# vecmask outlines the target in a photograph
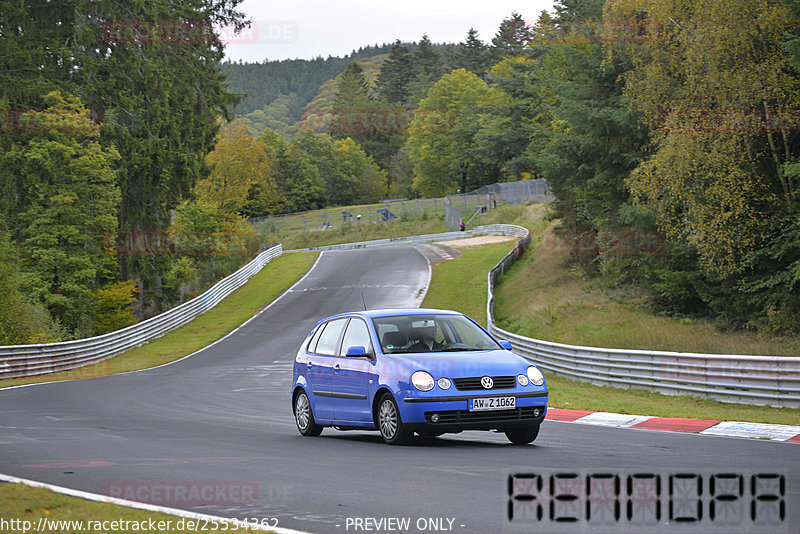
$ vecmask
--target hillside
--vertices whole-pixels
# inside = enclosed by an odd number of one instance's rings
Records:
[[[266,127],[285,136],[290,136],[301,130],[326,131],[330,120],[330,108],[335,98],[339,76],[350,62],[356,61],[362,66],[368,83],[374,84],[382,63],[388,56],[390,44],[365,46],[344,57],[316,58],[312,60],[299,59],[250,63],[225,61],[221,65],[221,71],[226,75],[230,91],[244,96],[234,110],[235,115],[247,117],[251,122],[248,132],[258,136]],[[433,44],[442,55],[455,45]],[[411,52],[416,48],[417,43],[404,43]]]
[[[297,113],[296,121],[299,117],[299,113],[305,105],[313,99],[322,84],[340,74],[349,62],[356,60],[360,61],[388,52],[390,44],[363,47],[344,57],[329,57],[324,59],[320,57],[310,60],[298,59],[250,63],[225,61],[221,65],[221,71],[226,75],[230,91],[245,96],[234,110],[236,114],[244,115],[266,107],[280,97],[286,97],[292,102],[299,103],[299,107],[288,106]]]

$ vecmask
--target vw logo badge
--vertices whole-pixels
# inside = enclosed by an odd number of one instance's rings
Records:
[[[481,384],[483,388],[487,389],[491,389],[493,386],[493,381],[491,377],[485,376],[481,378]]]

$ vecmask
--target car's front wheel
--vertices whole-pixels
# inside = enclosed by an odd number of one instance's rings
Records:
[[[540,426],[538,424],[530,427],[506,430],[505,433],[510,442],[516,444],[528,444],[534,441],[538,435]]]
[[[386,443],[394,445],[400,445],[408,442],[412,434],[406,428],[402,422],[398,407],[392,395],[386,392],[380,399],[377,412],[377,425],[383,438]]]
[[[310,401],[305,391],[300,391],[297,395],[295,400],[294,409],[295,418],[298,429],[301,434],[305,436],[317,436],[321,434],[323,427],[317,424],[314,419]]]

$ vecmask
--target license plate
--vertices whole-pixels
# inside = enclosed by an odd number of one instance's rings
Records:
[[[515,402],[516,398],[512,396],[507,397],[493,397],[475,398],[469,400],[469,411],[475,411],[496,410],[513,409],[516,407]]]

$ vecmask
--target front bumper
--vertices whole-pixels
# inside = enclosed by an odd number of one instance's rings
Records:
[[[418,432],[436,433],[457,432],[464,430],[503,430],[527,427],[540,424],[544,419],[546,412],[548,397],[547,391],[524,393],[498,393],[490,395],[465,395],[430,397],[405,397],[400,404],[401,417],[408,429]],[[511,396],[516,398],[514,409],[503,410],[468,411],[469,398],[492,397]]]

